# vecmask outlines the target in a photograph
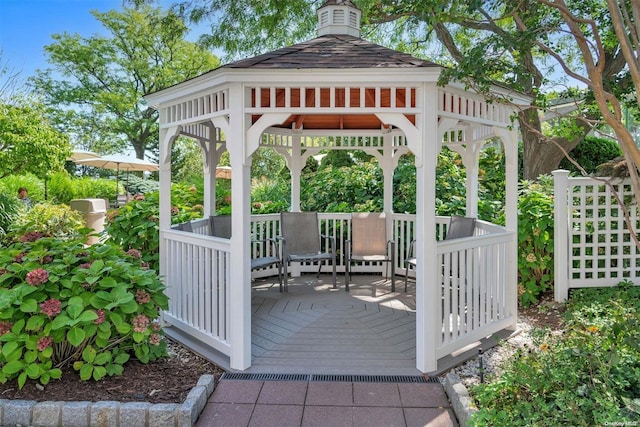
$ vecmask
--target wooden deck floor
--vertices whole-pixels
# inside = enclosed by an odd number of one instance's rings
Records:
[[[344,292],[343,276],[339,276],[339,289],[331,289],[331,275],[321,275],[318,280],[314,274],[305,274],[289,281],[289,292],[280,294],[277,282],[272,278],[255,281],[252,288],[252,366],[245,373],[307,373],[381,375],[420,375],[416,367],[415,352],[415,295],[411,284],[408,293],[390,291],[390,281],[379,275],[353,275],[350,292]],[[397,291],[404,291],[403,283],[400,279],[397,283]]]

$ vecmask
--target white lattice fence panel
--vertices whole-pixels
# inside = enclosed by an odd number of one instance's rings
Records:
[[[614,285],[623,280],[636,281],[640,276],[640,253],[625,223],[624,214],[610,187],[600,181],[579,178],[569,180],[568,202],[571,213],[569,217],[568,237],[569,245],[569,287],[602,286]],[[627,183],[616,183],[614,187],[622,200],[629,201],[633,199],[631,185]],[[631,224],[638,228],[638,209],[634,206],[629,209]]]

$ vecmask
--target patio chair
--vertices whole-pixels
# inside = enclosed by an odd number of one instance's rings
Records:
[[[266,238],[268,239],[252,240],[252,248],[251,271],[261,269],[275,265],[278,269],[278,275],[280,292],[283,292],[282,267],[282,262],[278,245],[276,239]]]
[[[209,231],[211,236],[229,239],[231,238],[231,215],[216,215],[209,217]]]
[[[449,240],[466,237],[469,237],[473,235],[475,228],[476,219],[474,218],[452,215],[450,220],[444,240]],[[414,255],[415,240],[412,240],[407,254],[407,259],[405,259],[405,266],[406,270],[405,277],[405,292],[407,292],[408,275],[411,266],[415,269],[417,261]]]
[[[336,271],[335,238],[321,235],[319,231],[319,225],[317,212],[281,212],[280,219],[280,224],[281,236],[279,237],[282,242],[284,287],[285,293],[288,289],[287,279],[288,277],[288,264],[293,262],[302,263],[319,263],[318,273],[317,277],[319,277],[323,261],[331,262],[333,270],[333,288],[337,288],[336,281]],[[326,241],[324,251],[321,242],[322,238]]]
[[[386,268],[385,277],[388,277],[388,268],[391,263],[391,291],[395,293],[395,241],[391,240],[387,240],[385,213],[353,213],[351,217],[351,224],[352,234],[351,239],[346,241],[345,280],[345,290],[349,292],[350,276],[350,271],[352,262],[368,262],[375,263],[382,262],[386,263]]]

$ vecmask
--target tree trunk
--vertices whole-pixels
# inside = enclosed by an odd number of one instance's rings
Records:
[[[534,108],[530,108],[520,112],[520,129],[523,142],[523,179],[528,180],[535,180],[541,175],[550,173],[558,168],[560,163],[565,157],[565,152],[569,154],[588,133],[590,129],[587,123],[578,121],[578,126],[582,130],[582,134],[572,139],[562,138],[548,138],[543,135],[541,129],[541,124],[538,109]]]

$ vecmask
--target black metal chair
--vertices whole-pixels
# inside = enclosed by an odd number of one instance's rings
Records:
[[[331,262],[333,270],[333,288],[337,288],[336,281],[336,267],[335,242],[333,237],[320,235],[319,225],[317,212],[281,212],[280,219],[280,226],[283,258],[282,258],[284,282],[284,290],[287,291],[288,287],[287,281],[288,277],[288,264],[293,262],[302,263],[308,262],[315,263],[319,263],[318,276],[319,277],[322,264],[324,261]],[[326,243],[323,251],[321,241],[324,239]]]
[[[273,266],[277,266],[280,292],[283,292],[282,267],[282,260],[280,257],[280,252],[276,239],[266,238],[268,239],[252,240],[252,248],[251,271]]]

